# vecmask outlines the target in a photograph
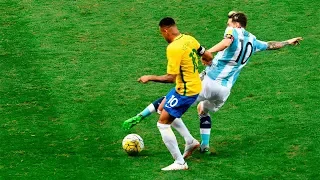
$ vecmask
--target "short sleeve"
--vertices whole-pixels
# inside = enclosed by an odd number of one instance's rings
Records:
[[[262,51],[266,50],[268,46],[267,43],[267,42],[262,41],[255,39],[254,42],[255,52]]]
[[[227,38],[233,40],[234,39],[234,35],[233,32],[234,34],[233,30],[234,31],[232,27],[227,27],[224,34],[224,38]]]

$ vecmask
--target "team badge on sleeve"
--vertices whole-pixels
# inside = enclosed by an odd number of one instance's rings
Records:
[[[228,38],[233,40],[233,38],[232,34],[226,34],[225,38]]]
[[[233,40],[234,38],[232,34],[233,30],[232,28],[228,28],[226,29],[225,38],[227,38]]]

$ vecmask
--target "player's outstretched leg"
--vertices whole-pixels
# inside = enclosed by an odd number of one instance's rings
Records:
[[[134,125],[138,124],[141,120],[150,115],[157,110],[160,104],[164,98],[163,96],[147,106],[144,110],[135,116],[128,119],[124,121],[122,127],[124,128],[122,129],[128,130],[134,126]]]

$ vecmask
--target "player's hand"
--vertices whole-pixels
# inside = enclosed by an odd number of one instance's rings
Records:
[[[297,38],[293,38],[286,41],[291,45],[296,45],[301,44],[298,42],[304,39],[301,37],[295,37]]]
[[[201,61],[203,65],[208,66],[210,66],[212,64],[212,60],[206,60],[201,57]]]
[[[145,76],[141,76],[137,81],[143,83],[147,83],[148,82],[150,78],[149,77],[151,76],[147,75],[143,75]]]

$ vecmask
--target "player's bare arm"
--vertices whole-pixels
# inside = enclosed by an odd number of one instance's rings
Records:
[[[142,76],[137,80],[142,83],[146,83],[150,81],[158,82],[167,83],[174,83],[176,79],[176,76],[178,75],[172,74],[168,74],[160,76],[154,75],[146,75]]]
[[[302,40],[302,37],[296,37],[298,38],[294,38],[284,41],[280,42],[276,41],[269,41],[268,44],[267,50],[272,50],[279,49],[285,46],[290,45],[296,45],[300,43],[298,42]]]
[[[213,53],[217,52],[222,51],[231,45],[232,41],[232,39],[228,38],[226,38],[224,39],[217,44],[213,46],[213,47],[208,50],[209,52]]]
[[[222,51],[231,45],[232,41],[233,41],[232,36],[229,37],[231,38],[227,37],[221,41],[217,44],[215,45],[206,52],[210,53],[212,56],[212,53],[216,53],[217,52]],[[203,65],[211,65],[212,61],[208,61],[202,57],[201,60]]]

